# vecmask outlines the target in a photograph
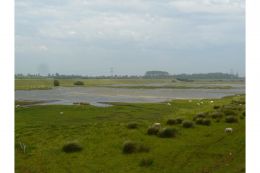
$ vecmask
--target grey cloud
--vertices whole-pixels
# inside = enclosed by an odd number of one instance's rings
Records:
[[[104,58],[111,59],[111,64],[115,63],[119,58],[125,57],[124,62],[132,61],[142,59],[155,59],[150,63],[158,64],[156,59],[160,58],[165,59],[177,60],[179,56],[185,57],[184,52],[193,52],[193,59],[203,59],[199,53],[193,50],[204,50],[205,57],[214,60],[217,56],[210,56],[213,47],[220,47],[227,56],[239,57],[240,65],[244,63],[240,58],[245,56],[239,52],[234,55],[234,49],[230,50],[225,47],[236,47],[242,50],[245,43],[244,36],[244,1],[234,0],[164,0],[160,1],[154,0],[133,0],[129,1],[121,0],[65,0],[67,1],[55,0],[42,1],[34,0],[16,0],[16,50],[17,68],[22,69],[21,59],[39,59],[31,62],[42,64],[51,59],[54,66],[59,66],[56,62],[62,58],[69,59],[63,62],[72,63],[73,56],[77,55],[79,60],[89,61],[93,64]],[[244,69],[239,67],[240,71]]]

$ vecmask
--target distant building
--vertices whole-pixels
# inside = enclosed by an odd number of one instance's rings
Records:
[[[149,78],[159,78],[168,77],[171,75],[167,72],[163,71],[147,71],[144,76],[144,77]]]

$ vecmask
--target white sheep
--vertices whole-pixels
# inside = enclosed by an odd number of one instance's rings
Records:
[[[233,132],[233,128],[232,128],[228,127],[230,128],[225,128],[225,132],[228,133],[232,133]]]
[[[154,123],[152,126],[152,127],[161,128],[161,123]]]
[[[213,99],[212,101],[211,99],[210,103],[214,103]]]
[[[171,103],[167,103],[168,106],[171,106]]]
[[[60,112],[61,116],[63,113],[64,112]]]

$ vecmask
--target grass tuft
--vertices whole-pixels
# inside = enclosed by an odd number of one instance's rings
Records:
[[[130,129],[134,129],[138,128],[138,123],[134,122],[131,122],[127,124],[127,128]]]
[[[191,128],[195,125],[194,124],[192,121],[186,120],[182,123],[182,126],[185,128]]]
[[[233,116],[227,116],[225,120],[227,123],[234,123],[238,122],[238,121],[237,117]]]
[[[128,140],[129,141],[125,141],[123,145],[123,152],[124,154],[128,154],[140,152],[149,152],[150,150],[151,149],[147,146],[146,146],[143,144]]]
[[[175,128],[169,127],[165,127],[167,128],[163,128],[163,129],[159,131],[158,136],[162,138],[168,138],[175,137],[177,133],[177,130]]]
[[[82,150],[83,149],[77,141],[70,141],[72,142],[68,142],[63,146],[62,150],[66,153],[78,152]]]
[[[157,127],[149,127],[147,130],[147,134],[150,135],[157,135],[159,131],[159,128]]]

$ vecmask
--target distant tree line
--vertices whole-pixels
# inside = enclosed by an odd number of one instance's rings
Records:
[[[244,80],[244,78],[238,76],[238,74],[218,73],[206,73],[186,74],[181,74],[171,75],[167,72],[161,71],[147,71],[143,76],[133,75],[123,75],[103,76],[93,76],[73,75],[66,75],[57,73],[53,74],[48,74],[47,76],[43,76],[39,74],[26,74],[28,75],[21,74],[17,74],[15,75],[15,79],[172,79],[181,81],[185,81],[189,82],[190,81],[203,79],[216,80]]]
[[[243,79],[239,77],[238,74],[234,75],[235,74],[221,73],[199,73],[197,74],[182,74],[174,75],[175,78],[181,80],[188,80],[205,79],[213,79],[217,80],[232,79]]]
[[[146,78],[167,78],[171,77],[169,73],[164,71],[147,71],[143,77]]]

